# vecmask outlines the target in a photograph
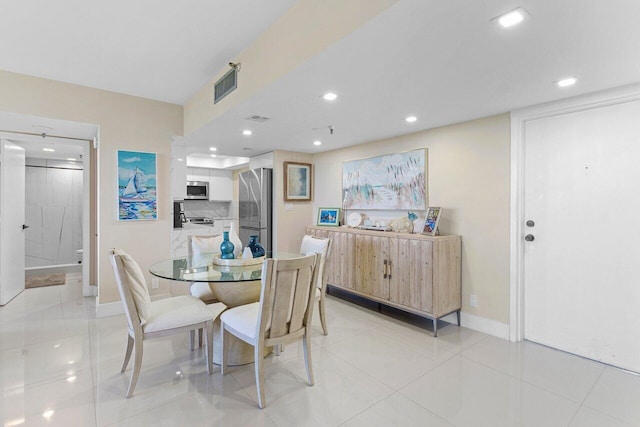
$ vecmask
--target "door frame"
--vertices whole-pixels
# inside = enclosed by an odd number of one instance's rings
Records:
[[[513,111],[510,113],[511,123],[511,147],[510,232],[510,312],[509,339],[514,342],[524,340],[524,220],[524,169],[525,159],[524,150],[526,142],[525,126],[528,121],[559,116],[582,111],[640,100],[640,83],[613,89],[574,97]]]

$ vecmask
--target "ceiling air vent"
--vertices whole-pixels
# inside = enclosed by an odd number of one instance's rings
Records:
[[[218,102],[230,93],[237,88],[237,81],[238,67],[232,67],[222,78],[215,83],[214,104]]]
[[[264,122],[268,120],[270,120],[270,118],[262,116],[257,115],[253,115],[246,118],[246,120],[248,120],[258,122]]]

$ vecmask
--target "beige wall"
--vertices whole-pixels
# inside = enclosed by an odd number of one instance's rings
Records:
[[[274,250],[279,251],[298,253],[301,241],[305,231],[305,227],[312,224],[309,219],[312,215],[313,211],[313,202],[284,202],[284,161],[292,161],[306,163],[312,163],[312,155],[310,154],[282,151],[274,151],[273,172],[273,189],[274,199],[273,216],[273,226]],[[287,203],[291,206],[292,210],[286,210]],[[313,187],[318,188],[317,180]]]
[[[231,62],[241,63],[241,70],[238,76],[238,88],[217,104],[213,103],[215,82],[221,78],[230,68],[223,69],[206,85],[185,103],[185,115],[184,128],[187,135],[239,104],[287,73],[341,39],[399,0],[300,0],[271,26],[257,38],[255,42],[235,58],[227,58]]]
[[[145,272],[152,263],[170,256],[170,234],[172,223],[169,213],[171,209],[171,136],[182,135],[182,107],[171,104],[11,73],[0,71],[0,111],[95,124],[100,126],[100,145],[97,158],[98,214],[97,232],[99,241],[97,250],[99,297],[99,304],[118,301],[119,297],[108,256],[108,248],[120,247],[126,250],[138,261]],[[117,149],[157,152],[158,221],[117,222]],[[160,289],[151,292],[156,294],[169,293],[168,284],[163,282]]]
[[[428,149],[428,196],[430,206],[440,206],[444,209],[439,228],[443,234],[458,234],[462,236],[462,294],[463,312],[508,324],[509,320],[509,211],[510,177],[510,124],[509,115],[505,114],[430,130],[400,137],[372,142],[365,144],[314,155],[313,160],[315,170],[314,201],[312,210],[305,206],[306,218],[300,217],[304,223],[313,225],[318,206],[341,206],[341,162],[424,147]],[[469,294],[478,295],[478,308],[469,307]],[[291,235],[290,239],[295,240],[301,237]]]

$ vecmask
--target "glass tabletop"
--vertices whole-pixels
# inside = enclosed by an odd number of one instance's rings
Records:
[[[161,261],[151,266],[149,270],[152,275],[166,279],[178,281],[195,282],[236,282],[260,280],[262,271],[262,263],[245,266],[227,266],[215,265],[212,263],[213,253],[193,255],[191,258],[187,257],[179,257]],[[281,252],[273,253],[273,258],[286,259],[291,259],[305,256],[298,254]]]

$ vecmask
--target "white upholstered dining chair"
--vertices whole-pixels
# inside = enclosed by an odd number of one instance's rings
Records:
[[[220,245],[223,240],[223,234],[218,235],[206,235],[202,236],[192,235],[187,236],[187,244],[188,258],[193,260],[193,256],[208,253],[220,253]],[[202,282],[194,282],[191,286],[190,293],[207,304],[219,301],[215,293],[208,283]],[[238,236],[233,222],[231,221],[229,231],[229,239],[234,245],[234,253],[236,257],[241,256],[243,247],[241,241]]]
[[[330,255],[332,240],[331,238],[322,238],[309,235],[305,235],[301,243],[300,254],[319,253],[321,257],[318,267],[318,274],[315,292],[315,300],[319,305],[319,315],[324,335],[328,334],[326,322],[325,303],[328,270],[324,268],[326,261]]]
[[[212,253],[219,252],[220,243],[222,242],[222,235],[213,235],[199,236],[189,235],[187,238],[187,243],[188,259],[192,260],[194,255],[198,255],[204,253]],[[214,303],[218,301],[215,293],[208,283],[204,282],[193,282],[190,288],[191,295],[196,297],[203,301],[206,304]]]
[[[206,305],[198,299],[191,296],[179,296],[155,301],[151,301],[145,278],[138,264],[127,253],[120,249],[112,249],[110,257],[118,288],[124,307],[128,325],[128,339],[124,362],[121,371],[125,371],[133,351],[134,359],[131,377],[126,397],[131,397],[139,377],[141,366],[144,340],[162,337],[177,333],[190,332],[196,329],[204,328],[207,332],[205,338],[207,370],[211,375],[213,363],[213,322],[226,307],[221,303]]]
[[[265,347],[278,347],[283,344],[302,338],[308,382],[309,386],[314,384],[311,355],[310,323],[313,309],[314,293],[318,271],[316,267],[320,261],[320,254],[311,255],[292,259],[266,259],[263,264],[261,293],[259,302],[240,306],[227,310],[221,315],[223,352],[221,370],[223,376],[227,371],[227,364],[231,334],[254,347],[255,376],[259,407],[264,408],[266,404],[264,392],[264,358],[266,354]]]

